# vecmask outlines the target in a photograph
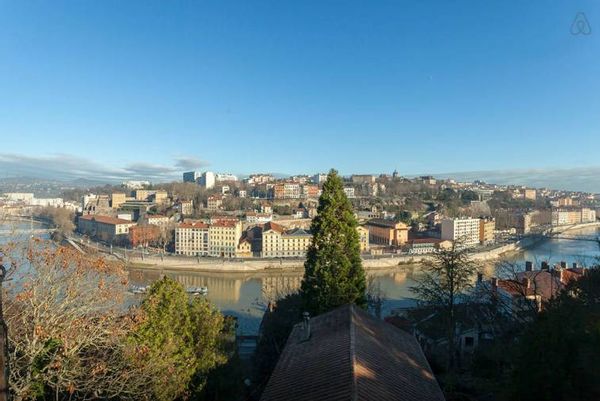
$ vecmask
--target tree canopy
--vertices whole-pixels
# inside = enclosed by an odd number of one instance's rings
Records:
[[[165,277],[152,286],[141,307],[141,324],[129,337],[130,343],[134,345],[138,356],[145,365],[151,366],[154,373],[151,385],[155,399],[169,401],[184,396],[189,390],[193,379],[196,384],[195,392],[203,387],[206,374],[218,365],[226,362],[226,357],[222,353],[219,346],[220,334],[224,327],[224,318],[208,301],[201,297],[196,297],[190,300],[182,285],[173,280]]]
[[[323,187],[322,195],[319,200],[318,214],[313,220],[311,227],[313,237],[307,253],[307,259],[305,263],[305,272],[301,288],[302,297],[306,308],[313,315],[322,313],[344,304],[354,303],[362,307],[366,307],[366,281],[361,259],[357,224],[351,204],[343,190],[343,182],[336,170],[331,170]]]

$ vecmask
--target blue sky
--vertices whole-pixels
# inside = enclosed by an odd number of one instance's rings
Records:
[[[142,1],[0,1],[0,167],[6,174],[29,172],[28,168],[57,164],[54,173],[62,174],[60,165],[94,175],[168,176],[190,167],[244,173],[267,171],[282,173],[318,172],[334,167],[347,174],[355,172],[390,172],[396,167],[402,174],[521,170],[552,171],[566,168],[599,166],[600,126],[600,2],[596,1],[275,1]],[[593,30],[591,35],[572,35],[569,30],[577,12],[584,12]]]

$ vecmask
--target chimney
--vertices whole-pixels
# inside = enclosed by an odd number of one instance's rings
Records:
[[[491,284],[494,289],[497,288],[498,284],[498,279],[496,277],[492,277],[494,278],[491,278]]]
[[[567,267],[567,263],[565,261],[561,261],[560,264],[561,268],[564,269]]]
[[[523,287],[526,289],[529,289],[531,286],[531,282],[529,278],[528,277],[524,277],[522,280]]]
[[[533,265],[531,261],[526,261],[525,264],[525,271],[532,271],[533,269]]]
[[[541,265],[541,269],[544,270],[549,270],[549,265],[547,261],[542,261]]]
[[[308,312],[303,312],[303,324],[304,336],[303,341],[308,341],[310,338],[311,333],[310,332],[310,316]]]
[[[573,262],[572,264],[572,268],[575,269],[578,267],[577,264],[577,262]]]

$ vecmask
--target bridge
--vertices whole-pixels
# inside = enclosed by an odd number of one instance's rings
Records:
[[[558,234],[558,235],[551,236],[553,235],[546,236],[544,237],[555,239],[571,240],[578,241],[585,241],[596,242],[600,243],[600,237],[594,237],[576,236],[562,235]]]

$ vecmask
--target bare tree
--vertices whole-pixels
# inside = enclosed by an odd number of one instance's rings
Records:
[[[15,400],[30,400],[52,395],[55,400],[111,398],[130,399],[143,399],[149,396],[147,367],[136,363],[136,355],[126,346],[125,335],[137,324],[135,315],[123,310],[123,298],[127,281],[125,272],[120,264],[109,262],[99,257],[84,257],[69,249],[52,245],[40,240],[32,240],[29,244],[9,250],[13,264],[10,270],[13,285],[5,290],[5,316],[8,327],[10,351],[10,387]]]
[[[473,287],[473,281],[476,271],[476,267],[469,257],[467,248],[463,246],[460,241],[455,241],[450,249],[441,249],[424,262],[421,273],[415,277],[416,285],[410,288],[412,292],[416,294],[422,304],[433,307],[446,323],[446,332],[448,345],[447,354],[449,370],[453,369],[455,364],[455,353],[457,338],[457,322],[456,315],[457,305],[460,301],[462,296]]]

